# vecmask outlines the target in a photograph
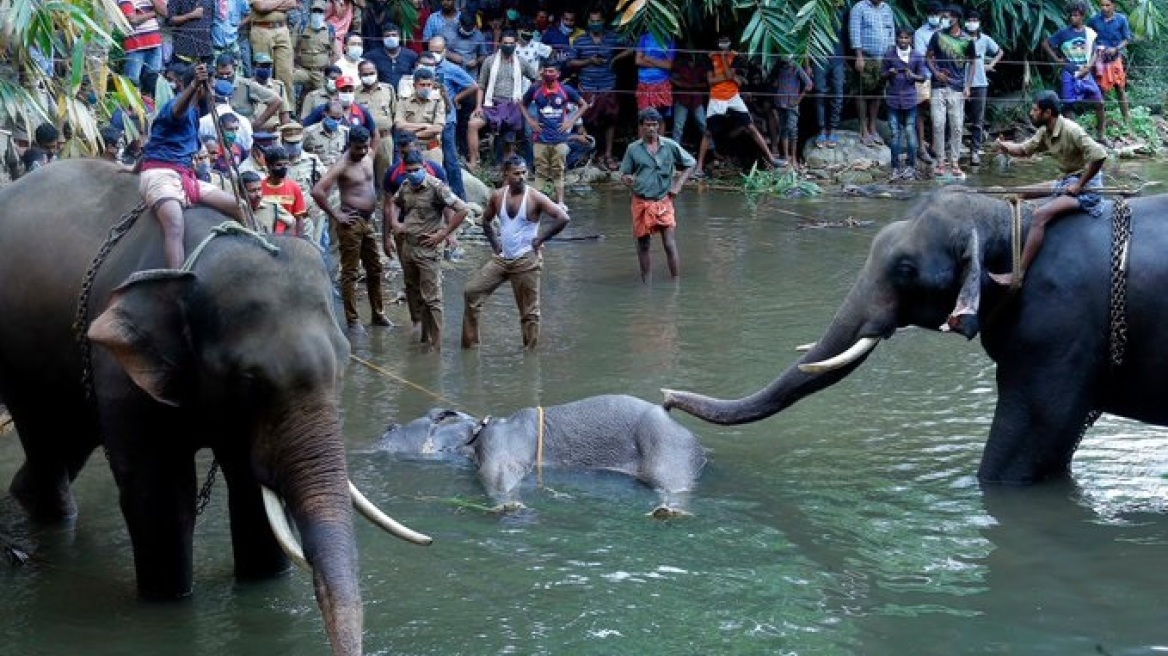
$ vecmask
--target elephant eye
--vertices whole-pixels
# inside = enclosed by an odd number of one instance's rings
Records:
[[[893,270],[893,278],[900,281],[908,281],[916,279],[918,275],[918,270],[915,263],[908,259],[900,259],[895,264]]]

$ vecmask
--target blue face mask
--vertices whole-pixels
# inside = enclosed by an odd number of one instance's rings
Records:
[[[322,122],[325,128],[329,132],[334,132],[338,129],[339,125],[339,120],[329,117],[325,117]]]
[[[271,77],[272,73],[272,69],[267,67],[260,67],[254,69],[253,73],[255,80],[261,83],[267,82]]]
[[[421,168],[415,171],[406,172],[406,180],[416,187],[421,186],[424,181],[426,176],[426,172],[424,168]]]

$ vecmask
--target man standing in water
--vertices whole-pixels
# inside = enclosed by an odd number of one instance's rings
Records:
[[[628,146],[620,168],[622,182],[633,190],[632,210],[634,235],[637,241],[637,251],[642,281],[648,283],[651,265],[650,250],[652,233],[660,232],[671,276],[675,280],[681,274],[674,233],[676,224],[673,200],[689,177],[696,162],[693,156],[672,139],[660,136],[661,116],[656,109],[648,108],[639,113],[641,138]]]
[[[359,274],[358,267],[363,266],[365,270],[365,281],[372,313],[372,324],[380,326],[392,326],[385,314],[382,290],[383,272],[377,234],[372,217],[377,199],[374,181],[373,161],[369,155],[371,136],[368,130],[361,126],[353,126],[349,132],[349,146],[347,150],[312,189],[312,197],[332,222],[338,236],[341,262],[341,290],[346,322],[350,331],[361,332],[356,303],[356,285]],[[338,186],[341,205],[338,212],[329,205],[328,198],[333,186]]]
[[[467,281],[464,292],[465,304],[462,333],[462,346],[465,350],[479,345],[479,319],[483,303],[504,281],[510,280],[520,315],[524,349],[535,349],[538,343],[540,314],[540,274],[542,267],[542,245],[562,230],[569,223],[569,217],[560,204],[552,202],[546,195],[526,185],[527,168],[523,158],[513,155],[504,162],[504,187],[492,192],[482,219],[483,229],[493,251],[492,258]],[[500,229],[497,234],[492,221],[498,216]],[[541,226],[543,215],[551,220]]]

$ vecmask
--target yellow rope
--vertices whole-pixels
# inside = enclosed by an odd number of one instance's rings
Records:
[[[544,441],[544,408],[541,406],[537,406],[538,416],[537,443],[537,484],[542,488],[542,469]]]
[[[396,380],[406,385],[424,393],[447,405],[452,409],[458,406],[455,402],[432,390],[408,380],[377,365],[353,354],[349,354],[351,359],[388,378]]]

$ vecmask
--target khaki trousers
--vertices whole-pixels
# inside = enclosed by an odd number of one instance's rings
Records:
[[[547,144],[536,142],[533,146],[535,182],[536,188],[543,191],[547,182],[554,184],[562,184],[564,179],[566,160],[569,149],[568,144]]]
[[[265,53],[271,55],[273,62],[273,75],[284,84],[285,88],[291,91],[294,87],[294,64],[293,45],[289,28],[285,25],[281,27],[271,28],[252,25],[250,40],[252,47],[253,58],[257,53]]]
[[[372,219],[359,218],[352,225],[336,224],[339,245],[341,266],[341,289],[345,318],[348,323],[354,323],[358,321],[356,298],[356,285],[359,274],[359,265],[365,268],[365,283],[372,313],[376,315],[384,313],[384,304],[382,286],[384,277],[379,244],[379,236],[374,228]]]
[[[497,254],[467,280],[464,292],[465,303],[462,332],[462,348],[471,348],[479,345],[479,320],[484,302],[504,281],[510,281],[520,317],[523,344],[525,349],[534,349],[538,345],[540,316],[540,280],[543,257],[533,250],[518,258],[508,260]]]
[[[423,344],[429,344],[440,350],[443,315],[441,253],[440,249],[423,247],[418,245],[415,237],[406,237],[401,246],[400,255],[405,292],[411,315],[422,324],[421,340]]]

